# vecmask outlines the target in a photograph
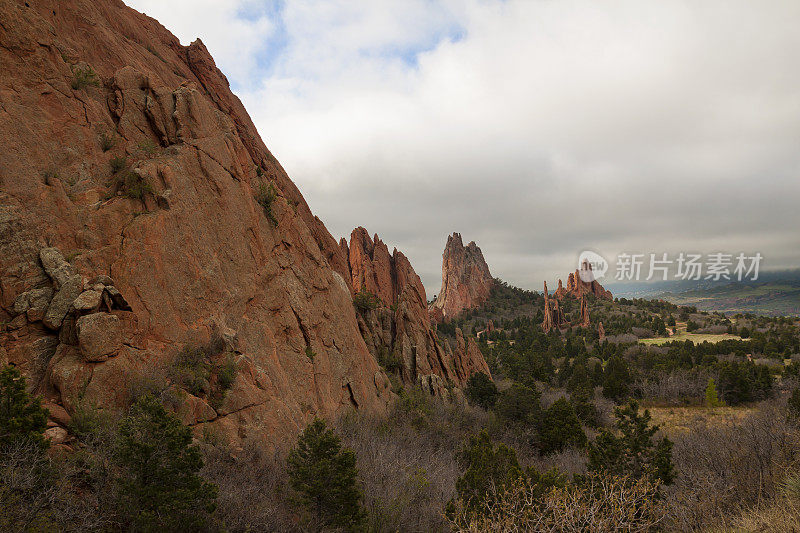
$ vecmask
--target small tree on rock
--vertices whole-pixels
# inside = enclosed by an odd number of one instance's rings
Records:
[[[288,457],[288,470],[291,487],[297,492],[299,503],[309,511],[320,524],[327,526],[354,530],[360,528],[364,519],[364,514],[360,504],[362,496],[357,480],[356,456],[352,450],[342,448],[339,437],[327,428],[323,420],[315,419],[300,436],[296,447],[292,449]]]

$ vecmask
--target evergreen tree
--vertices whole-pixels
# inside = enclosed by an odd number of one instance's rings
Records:
[[[200,531],[205,527],[216,507],[217,486],[203,480],[197,473],[204,466],[200,451],[191,445],[192,432],[150,395],[144,395],[132,406],[128,415],[120,423],[117,460],[119,472],[116,479],[119,490],[119,510],[132,531]]]
[[[357,482],[356,456],[352,450],[342,448],[339,437],[327,428],[323,420],[315,419],[300,436],[296,447],[292,449],[288,457],[288,469],[291,487],[298,493],[298,500],[315,518],[320,524],[352,530],[359,528],[365,518],[360,503],[362,494]]]
[[[674,468],[671,460],[672,444],[665,436],[657,444],[653,442],[653,436],[658,430],[659,426],[650,426],[651,417],[647,409],[640,416],[637,402],[632,401],[624,408],[615,408],[616,426],[619,436],[604,428],[593,443],[589,444],[589,462],[588,467],[590,471],[604,471],[613,475],[628,475],[638,479],[644,477],[657,479],[666,484],[670,484],[674,478]]]
[[[39,397],[32,397],[26,392],[25,380],[14,366],[7,366],[0,371],[0,448],[22,440],[28,440],[44,446],[46,442],[42,435],[47,425],[47,411],[41,406]]]
[[[622,357],[615,355],[609,359],[604,370],[603,387],[603,395],[617,402],[621,402],[628,395],[630,379],[630,376],[627,364]]]
[[[587,442],[587,438],[582,428],[579,420],[572,405],[567,399],[563,397],[554,402],[545,413],[539,429],[539,436],[541,451],[545,454],[560,451],[569,446],[584,447]]]
[[[470,402],[481,407],[488,410],[494,406],[498,395],[498,390],[491,378],[484,373],[475,373],[468,380],[465,391],[465,395]]]
[[[705,392],[705,403],[707,407],[712,408],[718,407],[722,405],[718,398],[715,382],[713,378],[709,378],[709,380]]]
[[[466,447],[455,456],[459,465],[465,472],[456,482],[456,489],[459,497],[472,512],[480,509],[491,495],[490,490],[493,486],[499,489],[518,479],[522,478],[523,474],[517,459],[515,450],[503,444],[494,446],[487,432],[484,430],[479,434],[471,437]]]
[[[495,405],[495,411],[497,415],[506,420],[517,423],[526,424],[534,424],[539,418],[541,409],[539,404],[540,396],[538,392],[535,388],[520,384],[515,382],[506,390],[501,393]]]

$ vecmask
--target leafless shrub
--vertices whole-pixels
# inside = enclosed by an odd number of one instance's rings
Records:
[[[54,461],[38,446],[32,443],[20,442],[0,449],[0,531],[98,531],[111,529],[110,515],[97,512],[97,501],[92,494],[84,496],[76,491],[77,485],[86,482],[88,476],[80,464],[73,460],[67,461],[62,460]]]
[[[698,403],[702,401],[709,378],[718,379],[717,373],[701,368],[694,368],[690,370],[676,369],[666,373],[658,373],[654,376],[640,377],[634,382],[634,389],[641,393],[641,397],[649,401],[668,404],[691,403]]]
[[[690,530],[716,522],[724,522],[728,516],[742,508],[770,505],[779,493],[780,485],[787,471],[793,470],[800,460],[800,431],[787,421],[786,411],[774,403],[764,402],[755,413],[740,420],[733,420],[724,425],[695,427],[693,431],[676,437],[673,456],[678,476],[668,499],[671,519],[677,529]]]
[[[234,454],[229,450],[221,447],[206,446],[204,450],[205,465],[201,473],[204,477],[218,486],[218,507],[216,513],[216,519],[222,522],[226,530],[234,533],[255,531],[274,532],[289,532],[301,530],[292,512],[288,492],[288,477],[283,458],[266,453],[257,443],[248,443],[242,450]]]
[[[658,484],[645,479],[635,481],[628,479],[593,474],[586,477],[586,484],[553,489],[541,496],[534,485],[523,482],[514,483],[500,491],[495,488],[495,497],[488,498],[486,507],[479,517],[468,512],[461,502],[457,502],[452,524],[458,531],[474,533],[549,532],[604,532],[613,531],[644,532],[654,530],[664,519],[663,507],[657,499]]]

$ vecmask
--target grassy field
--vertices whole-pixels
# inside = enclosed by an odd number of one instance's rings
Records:
[[[715,343],[724,340],[742,340],[738,335],[726,334],[704,334],[692,333],[686,332],[686,323],[677,323],[676,328],[677,332],[673,335],[669,337],[665,337],[645,339],[640,339],[639,343],[650,345],[661,345],[668,342],[689,340],[696,344],[704,342]]]
[[[702,406],[693,406],[691,407],[646,407],[650,412],[653,423],[659,425],[664,432],[669,436],[686,433],[701,425],[719,425],[740,420],[755,410],[749,407],[717,407],[712,409]]]

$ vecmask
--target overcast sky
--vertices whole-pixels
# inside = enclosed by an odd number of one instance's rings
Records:
[[[448,234],[456,230],[482,248],[492,273],[518,286],[540,290],[542,280],[565,276],[585,248],[612,259],[620,252],[761,252],[764,268],[797,267],[800,257],[800,1],[658,1],[411,0],[393,1],[125,0],[129,5],[156,18],[187,44],[200,36],[250,113],[262,137],[335,237],[348,236],[353,227],[362,225],[408,255],[431,297],[440,289],[442,250]]]

